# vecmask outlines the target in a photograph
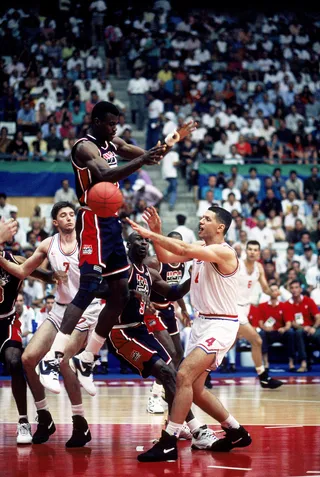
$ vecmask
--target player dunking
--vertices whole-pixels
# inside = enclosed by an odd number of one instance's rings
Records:
[[[252,357],[262,388],[276,389],[283,384],[280,380],[276,380],[269,377],[268,372],[263,366],[262,345],[262,340],[257,332],[249,322],[248,317],[250,308],[252,291],[257,282],[259,282],[264,293],[271,295],[271,291],[268,285],[262,265],[258,261],[260,254],[260,244],[256,241],[248,241],[246,248],[246,260],[240,260],[238,279],[238,314],[240,326],[239,334],[250,342],[252,349]]]
[[[177,387],[169,422],[158,443],[150,450],[138,456],[138,460],[145,462],[174,460],[178,459],[177,440],[188,411],[193,402],[219,422],[226,433],[225,438],[215,441],[210,448],[213,451],[229,451],[235,447],[245,447],[251,443],[250,435],[223,406],[217,398],[203,387],[209,369],[215,369],[221,362],[224,356],[234,343],[239,327],[237,311],[237,276],[239,264],[235,251],[226,243],[224,237],[230,226],[232,219],[231,214],[223,208],[213,206],[208,209],[200,220],[199,237],[204,243],[189,244],[163,236],[156,232],[161,232],[161,221],[154,208],[148,209],[149,215],[148,223],[151,230],[146,229],[129,220],[133,229],[143,236],[152,240],[159,260],[164,263],[185,262],[193,258],[191,285],[191,301],[199,313],[199,317],[195,318],[192,328],[187,356],[180,366],[177,376]]]
[[[103,101],[95,105],[92,112],[91,132],[76,142],[71,152],[71,158],[76,180],[76,191],[81,206],[77,219],[77,238],[79,245],[80,284],[78,292],[67,308],[59,331],[49,352],[45,358],[45,368],[53,371],[47,374],[40,373],[41,381],[45,387],[58,391],[54,377],[59,362],[58,358],[62,356],[72,331],[85,310],[94,298],[103,276],[107,279],[109,292],[105,298],[107,303],[100,314],[96,329],[92,334],[85,351],[81,353],[76,363],[78,375],[82,373],[82,379],[90,379],[95,357],[104,343],[107,336],[129,299],[128,278],[128,264],[121,234],[121,222],[117,216],[106,218],[97,217],[86,204],[87,192],[92,185],[103,181],[115,183],[125,178],[143,166],[157,164],[168,150],[167,146],[158,146],[146,152],[138,147],[127,143],[115,136],[120,111],[111,103]],[[167,143],[171,145],[190,134],[195,128],[192,122],[181,128]],[[127,164],[117,168],[117,155],[131,161]]]
[[[28,444],[32,442],[31,426],[28,421],[27,410],[27,399],[26,394],[27,388],[23,370],[21,358],[22,352],[21,323],[16,315],[15,304],[21,284],[21,279],[8,272],[2,267],[2,263],[18,264],[25,260],[23,257],[16,257],[6,251],[0,252],[0,359],[6,366],[11,376],[11,385],[13,394],[19,414],[19,421],[17,427],[17,444]],[[52,275],[44,270],[36,270],[31,274],[34,278],[49,282]]]
[[[48,405],[44,389],[35,370],[38,363],[48,351],[60,327],[66,306],[71,302],[79,287],[78,249],[75,228],[75,206],[68,202],[59,202],[54,205],[51,213],[54,225],[58,230],[57,234],[44,240],[39,246],[31,257],[21,265],[17,265],[1,260],[0,264],[21,280],[32,273],[35,268],[47,259],[56,275],[62,279],[58,283],[54,305],[47,318],[37,331],[26,348],[22,357],[23,365],[27,375],[28,383],[34,398],[38,417],[38,426],[32,440],[33,444],[40,444],[46,442],[55,431],[55,426]],[[92,439],[83,410],[80,385],[76,376],[69,366],[69,358],[84,348],[88,333],[94,329],[101,307],[99,299],[95,299],[91,304],[78,322],[65,350],[64,359],[61,364],[61,372],[63,376],[66,389],[71,402],[73,426],[73,434],[65,446],[70,447],[79,447],[84,445]],[[60,271],[65,271],[65,277]],[[58,380],[58,372],[55,379]],[[47,371],[42,369],[43,374]]]

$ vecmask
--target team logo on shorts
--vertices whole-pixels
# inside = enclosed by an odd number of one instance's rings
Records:
[[[85,245],[82,247],[82,251],[83,255],[91,255],[93,252],[92,246],[90,245]]]
[[[133,351],[131,354],[131,359],[134,361],[138,361],[140,359],[141,355],[138,351]]]

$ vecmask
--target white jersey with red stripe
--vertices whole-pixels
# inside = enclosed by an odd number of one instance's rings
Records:
[[[237,320],[238,314],[237,310],[238,294],[238,282],[237,278],[239,266],[239,262],[233,273],[225,275],[220,272],[217,264],[211,262],[207,262],[194,259],[192,267],[192,278],[190,291],[192,304],[198,311],[200,315],[211,317],[219,317],[232,320]],[[236,252],[225,242],[220,245],[230,248],[234,252],[236,257]]]
[[[254,267],[252,273],[248,273],[248,271],[244,260],[239,260],[239,272],[237,275],[239,296],[237,304],[241,305],[247,305],[251,303],[252,290],[259,280],[260,274],[259,268],[257,262],[254,262]]]
[[[87,194],[90,188],[97,183],[100,182],[93,177],[90,170],[86,167],[81,167],[76,163],[75,154],[77,145],[81,142],[91,142],[97,147],[100,157],[104,159],[109,167],[112,168],[117,167],[118,163],[116,154],[117,146],[112,142],[105,141],[105,146],[101,145],[94,136],[87,134],[86,136],[76,141],[71,151],[71,160],[73,168],[75,174],[76,192],[80,205],[85,206],[87,205]],[[119,187],[118,183],[114,184]]]
[[[63,304],[69,304],[73,299],[79,289],[80,276],[78,254],[78,245],[75,239],[74,248],[72,252],[68,254],[64,253],[61,243],[61,237],[59,233],[53,236],[47,253],[47,257],[50,263],[52,270],[55,271],[61,270],[67,272],[68,280],[67,284],[61,283],[58,284],[55,298],[56,298],[56,302]]]

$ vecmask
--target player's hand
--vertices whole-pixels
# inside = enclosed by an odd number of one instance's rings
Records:
[[[134,231],[138,233],[141,237],[148,238],[152,237],[151,236],[151,231],[139,225],[138,224],[127,217],[126,220],[130,225]]]
[[[189,313],[188,314],[187,310],[183,310],[182,312],[181,310],[181,320],[184,327],[191,327],[191,319]]]
[[[10,242],[15,234],[17,233],[18,227],[18,223],[12,218],[7,221],[8,222],[0,223],[0,244],[6,242]]]
[[[154,165],[159,164],[159,163],[163,157],[166,151],[167,147],[166,145],[161,145],[160,141],[158,141],[157,145],[148,151],[142,156],[143,164],[148,165]]]
[[[68,282],[68,277],[66,272],[62,270],[58,270],[54,272],[52,278],[54,282],[61,284],[67,284]]]
[[[142,215],[143,220],[147,223],[151,231],[155,232],[156,233],[161,234],[161,220],[159,215],[154,207],[150,207],[146,208]]]
[[[193,121],[191,121],[189,122],[183,125],[183,126],[177,130],[178,133],[180,137],[179,141],[185,140],[183,139],[188,136],[194,131],[197,129],[197,123]]]

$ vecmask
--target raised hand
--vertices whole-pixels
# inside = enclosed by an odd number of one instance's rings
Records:
[[[161,234],[161,221],[160,217],[157,212],[157,210],[153,207],[150,207],[146,208],[142,215],[143,220],[147,223],[151,231],[155,232],[156,233]]]
[[[159,141],[156,146],[151,149],[150,150],[145,152],[142,157],[143,159],[143,164],[148,165],[154,165],[159,164],[159,163],[163,157],[167,149],[167,145],[161,145],[160,141]]]
[[[187,123],[182,125],[182,127],[177,130],[178,134],[179,134],[180,138],[179,140],[181,141],[186,137],[190,135],[191,133],[197,129],[197,123],[193,121],[191,121]]]
[[[0,244],[6,242],[10,242],[15,234],[17,233],[18,227],[17,220],[16,222],[13,218],[8,220],[8,221],[4,223],[0,223]]]
[[[128,218],[126,218],[127,221],[130,225],[132,229],[142,237],[146,238],[150,238],[151,234],[150,230],[146,229],[146,228],[139,225],[135,222]]]

